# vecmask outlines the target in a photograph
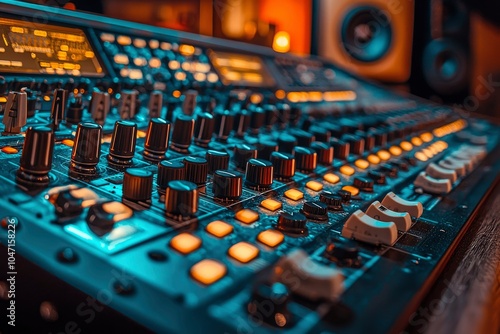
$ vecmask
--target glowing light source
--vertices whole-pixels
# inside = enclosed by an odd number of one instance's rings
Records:
[[[275,34],[273,44],[273,50],[277,52],[284,53],[288,52],[290,49],[290,36],[288,32],[282,31],[280,31]]]

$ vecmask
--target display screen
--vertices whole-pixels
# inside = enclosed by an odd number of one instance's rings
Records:
[[[0,72],[33,73],[83,76],[103,76],[105,73],[90,44],[84,32],[80,29],[69,28],[0,18]]]
[[[222,81],[226,85],[231,84],[235,85],[259,87],[271,87],[275,85],[275,82],[272,76],[270,75],[261,58],[257,56],[251,56],[232,53],[210,51],[209,56],[213,65],[219,73]]]

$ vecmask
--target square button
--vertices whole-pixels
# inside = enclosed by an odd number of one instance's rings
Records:
[[[328,173],[323,176],[324,180],[330,183],[334,184],[339,182],[340,181],[340,177],[337,175],[332,173]]]
[[[236,260],[243,263],[247,263],[254,259],[254,258],[258,256],[259,252],[259,249],[255,246],[247,242],[240,242],[230,247],[228,251],[229,256],[230,256]]]
[[[179,252],[183,254],[188,254],[194,251],[200,247],[202,242],[201,239],[189,233],[182,233],[172,238],[170,242],[170,246]]]
[[[367,157],[367,159],[371,164],[375,164],[376,165],[380,163],[380,159],[377,155],[371,154]]]
[[[359,193],[359,189],[355,187],[351,186],[347,185],[349,186],[346,186],[342,187],[342,190],[348,191],[350,192],[352,196],[357,196]]]
[[[363,159],[359,159],[355,161],[356,168],[357,167],[361,169],[367,169],[369,166],[369,162]]]
[[[389,152],[385,150],[379,150],[381,151],[377,152],[378,157],[382,160],[385,161],[389,160],[391,156]]]
[[[263,207],[271,211],[275,211],[281,208],[282,207],[282,203],[276,200],[269,198],[264,200],[259,204]]]
[[[218,220],[214,221],[213,221],[206,226],[206,231],[211,234],[215,236],[220,238],[224,237],[229,234],[233,232],[233,226],[225,222]]]
[[[248,209],[242,209],[236,213],[235,217],[237,220],[246,224],[251,224],[259,219],[259,214],[256,212],[252,210]]]
[[[284,234],[279,231],[275,230],[267,230],[260,233],[257,238],[258,241],[270,247],[275,247],[283,242],[284,238]]]
[[[314,191],[319,191],[323,189],[323,184],[317,181],[310,181],[306,183],[306,187]]]
[[[303,198],[303,193],[300,191],[296,189],[290,189],[286,191],[285,191],[284,195],[288,198],[292,200],[297,201]]]
[[[190,270],[190,273],[193,278],[202,284],[209,285],[219,280],[226,274],[227,270],[225,265],[217,261],[209,259],[205,259],[195,264]]]
[[[340,172],[345,175],[350,176],[354,174],[355,172],[354,168],[348,165],[345,165],[340,167]]]

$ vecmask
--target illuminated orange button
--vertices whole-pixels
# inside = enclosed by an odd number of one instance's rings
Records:
[[[422,145],[423,144],[422,140],[418,137],[414,137],[411,139],[411,143],[415,146],[417,146],[417,147]]]
[[[323,189],[323,184],[317,181],[310,181],[306,183],[306,187],[314,191],[319,191]]]
[[[349,176],[353,175],[355,172],[354,168],[348,165],[343,165],[345,166],[341,166],[339,170],[342,174]]]
[[[275,247],[283,242],[284,238],[284,234],[279,231],[275,230],[267,230],[260,233],[257,238],[258,241],[270,247]]]
[[[432,151],[429,149],[425,148],[420,152],[423,152],[427,157],[428,158],[432,158],[434,155]]]
[[[204,259],[196,264],[190,269],[190,273],[193,278],[202,284],[209,285],[219,280],[226,274],[227,270],[224,264],[214,260],[208,259]]]
[[[74,146],[74,141],[70,139],[65,139],[62,141],[62,145],[63,144],[67,146],[72,147]]]
[[[276,200],[269,198],[264,200],[259,204],[263,207],[271,211],[275,211],[281,208],[282,207],[282,203]]]
[[[334,184],[339,182],[340,181],[340,177],[337,175],[332,173],[328,173],[323,176],[324,180],[330,183]]]
[[[422,140],[422,141],[426,143],[432,141],[433,137],[433,135],[431,133],[427,132],[422,134],[421,133],[420,137]]]
[[[389,152],[385,150],[379,150],[381,151],[377,152],[378,157],[382,160],[385,161],[389,160],[391,156]]]
[[[259,249],[255,246],[247,242],[240,242],[230,247],[228,251],[229,256],[230,256],[238,261],[243,263],[247,263],[254,259],[254,258],[258,256],[259,252]]]
[[[413,145],[409,142],[408,141],[404,141],[400,143],[400,147],[404,150],[407,151],[407,152],[412,150],[413,149]]]
[[[18,150],[15,148],[10,146],[6,146],[1,149],[2,151],[3,152],[7,154],[13,154],[18,153]]]
[[[402,151],[400,147],[396,146],[393,146],[389,148],[390,153],[395,156],[398,156],[402,154]]]
[[[355,187],[351,186],[347,185],[349,186],[346,186],[342,187],[342,191],[343,190],[350,192],[352,196],[355,196],[359,194],[359,189]]]
[[[189,233],[182,233],[172,238],[170,242],[170,246],[179,252],[183,254],[188,254],[194,251],[200,247],[202,242],[201,239]]]
[[[145,131],[139,130],[137,132],[137,138],[145,138],[147,134]]]
[[[376,165],[380,163],[380,159],[377,155],[371,154],[367,157],[367,159],[371,164],[375,164]]]
[[[428,160],[428,159],[426,155],[422,152],[416,152],[414,156],[416,156],[414,157],[420,161],[425,162]]]
[[[367,169],[369,166],[369,162],[363,159],[359,159],[355,161],[356,168],[357,167],[361,169]]]
[[[248,209],[242,209],[236,213],[235,217],[237,220],[247,224],[250,224],[254,222],[259,219],[259,214],[256,212],[252,210]]]
[[[285,191],[284,195],[288,198],[295,201],[299,200],[303,198],[303,193],[300,191],[296,189],[290,189],[286,191]]]
[[[215,236],[220,238],[224,237],[229,234],[233,231],[233,226],[225,222],[218,220],[214,221],[213,221],[206,226],[206,231],[211,234]]]

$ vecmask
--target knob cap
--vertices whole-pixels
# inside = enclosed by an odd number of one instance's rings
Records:
[[[119,107],[119,112],[121,119],[127,120],[132,119],[135,117],[137,110],[140,106],[140,103],[138,103],[138,90],[126,90],[121,92],[121,99]]]
[[[79,123],[76,131],[74,143],[72,151],[70,166],[70,171],[75,173],[92,175],[96,173],[96,166],[98,165],[101,151],[101,144],[102,128],[100,125],[93,123]]]
[[[122,220],[127,219],[131,217],[133,213],[132,209],[122,203],[113,201],[106,202],[102,202],[91,205],[87,213],[86,220],[89,227],[96,235],[101,236],[111,231],[115,223]]]
[[[327,246],[325,250],[325,257],[340,266],[345,267],[359,267],[361,264],[361,259],[359,255],[359,250],[355,243],[349,239],[344,242],[330,242]]]
[[[66,121],[69,123],[73,124],[77,124],[82,121],[83,113],[83,103],[81,94],[77,94],[70,102],[66,114]]]
[[[298,147],[299,146],[306,147],[310,147],[310,146],[315,140],[315,138],[313,134],[309,132],[299,129],[294,129],[290,131],[291,135],[296,138]]]
[[[387,133],[381,130],[373,130],[368,132],[374,137],[375,141],[375,146],[385,147],[387,144]]]
[[[350,150],[350,146],[349,143],[343,141],[335,138],[332,138],[330,142],[331,145],[334,149],[334,156],[339,159],[346,160],[349,155]]]
[[[229,163],[229,155],[227,152],[212,150],[208,150],[205,157],[208,163],[208,172],[211,174],[215,172],[217,170],[223,170],[228,169]]]
[[[245,183],[248,187],[258,189],[265,189],[269,188],[272,184],[273,180],[273,164],[269,161],[261,159],[250,159],[247,163],[245,179],[246,179]]]
[[[53,97],[50,117],[52,126],[54,130],[59,130],[59,124],[65,119],[66,99],[67,92],[63,89],[55,89],[54,92]]]
[[[279,216],[276,228],[284,232],[295,234],[303,234],[307,232],[306,224],[307,220],[306,216],[301,213],[296,212],[292,213],[283,212]]]
[[[364,151],[364,145],[365,147],[364,139],[360,137],[353,135],[345,135],[341,138],[347,143],[349,143],[351,153],[358,155],[362,155]]]
[[[334,148],[325,143],[321,142],[314,142],[311,144],[311,148],[317,153],[317,160],[319,164],[324,165],[330,165],[333,163],[334,153]]]
[[[198,210],[198,198],[199,196],[196,184],[188,181],[180,180],[169,181],[166,189],[165,200],[165,208],[167,215],[176,218],[188,218],[196,214]]]
[[[238,168],[245,169],[247,161],[253,158],[257,158],[257,149],[253,146],[252,146],[245,144],[239,144],[235,146],[234,151],[233,160],[235,164]]]
[[[152,118],[157,118],[161,117],[162,113],[163,103],[163,96],[162,92],[158,91],[154,91],[150,93],[148,105],[149,112],[149,116],[152,120]]]
[[[226,141],[230,134],[233,129],[234,121],[234,115],[232,115],[230,111],[226,110],[220,111],[215,113],[215,137],[220,141]]]
[[[312,125],[309,130],[314,136],[316,141],[319,142],[327,143],[329,142],[331,138],[331,134],[329,130],[322,128],[323,127]]]
[[[270,157],[270,161],[272,162],[274,170],[274,177],[279,180],[286,181],[291,179],[295,174],[295,159],[293,155],[285,153],[279,152],[273,152]]]
[[[20,160],[20,166],[16,175],[16,181],[27,186],[45,186],[49,184],[49,178],[48,174],[51,169],[53,156],[54,142],[54,134],[51,128],[45,127],[29,127],[27,131]]]
[[[373,190],[374,182],[372,179],[364,177],[358,177],[355,177],[353,183],[355,187],[363,191],[368,192],[372,192]]]
[[[281,103],[276,106],[276,107],[278,111],[277,123],[280,129],[281,128],[285,128],[289,123],[290,118],[291,114],[291,109],[289,105],[285,103]]]
[[[297,169],[306,173],[311,172],[316,168],[317,164],[317,153],[313,149],[309,148],[301,147],[300,146],[295,148],[295,158],[297,166]]]
[[[185,176],[186,180],[199,185],[203,185],[206,183],[208,171],[208,161],[204,158],[198,157],[194,157],[190,156],[185,158],[183,162],[185,166]]]
[[[167,121],[160,118],[152,118],[149,123],[146,135],[143,155],[145,159],[151,161],[156,162],[161,160],[165,158],[165,154],[168,148],[170,131],[171,124]]]
[[[278,116],[278,112],[277,108],[273,105],[270,105],[268,104],[263,107],[264,108],[265,118],[265,124],[267,128],[270,128],[274,126],[277,120]]]
[[[142,202],[147,203],[151,201],[152,186],[153,180],[153,173],[149,171],[143,169],[135,168],[129,168],[124,172],[123,187],[123,192],[122,196],[124,200],[128,200],[134,202]]]
[[[114,128],[110,145],[109,153],[107,158],[109,162],[119,165],[130,165],[135,152],[136,141],[137,135],[137,126],[135,123],[128,121],[121,120],[116,122]]]
[[[164,194],[169,182],[173,180],[181,180],[185,179],[185,167],[183,163],[179,161],[172,161],[162,160],[158,165],[158,172],[157,179],[158,191],[162,194]]]
[[[320,201],[326,204],[329,208],[330,209],[335,211],[339,211],[343,210],[342,203],[342,197],[338,195],[328,191],[323,191],[320,195]]]
[[[387,163],[385,163],[380,165],[380,171],[385,173],[388,176],[392,178],[393,178],[397,177],[398,173],[398,171],[397,167]]]
[[[243,176],[239,173],[226,170],[216,170],[214,173],[213,180],[212,191],[215,198],[223,200],[235,200],[239,198],[242,194],[242,182]]]
[[[237,112],[234,118],[234,123],[233,127],[235,132],[235,136],[242,138],[245,134],[249,127],[250,123],[250,113],[246,110],[239,110],[241,111]]]
[[[194,137],[194,141],[197,146],[203,147],[207,147],[211,140],[213,134],[215,122],[213,115],[206,113],[201,113],[198,117],[195,123]]]
[[[295,148],[297,145],[297,139],[293,136],[289,134],[282,134],[278,137],[278,141],[279,147],[280,152],[289,153],[293,153]]]
[[[384,173],[378,171],[374,171],[372,170],[368,172],[368,177],[372,179],[376,184],[385,184],[386,182],[386,177]]]
[[[261,131],[263,126],[264,126],[266,118],[266,114],[262,108],[257,107],[253,110],[252,111],[250,117],[250,123],[249,128],[250,126],[250,132],[253,134],[257,134]]]
[[[278,142],[270,141],[264,141],[260,143],[259,142],[258,154],[258,158],[261,159],[269,159],[272,152],[274,152],[278,151],[279,147],[277,143]]]
[[[110,109],[110,97],[108,93],[98,92],[93,92],[92,95],[89,107],[89,112],[91,115],[92,120],[96,123],[100,125],[104,125],[107,115]],[[77,108],[80,103],[77,96],[75,103]],[[81,117],[82,116],[76,115],[77,116]]]
[[[351,192],[350,192],[346,190],[340,190],[336,192],[341,198],[343,203],[349,203],[351,200],[352,196]]]
[[[302,208],[301,211],[308,219],[311,219],[323,221],[328,219],[328,207],[325,203],[318,201],[309,201],[305,203],[304,204]]]
[[[186,153],[190,145],[194,130],[194,125],[195,121],[192,117],[185,115],[179,115],[174,122],[173,131],[171,139],[171,148],[177,152]]]

